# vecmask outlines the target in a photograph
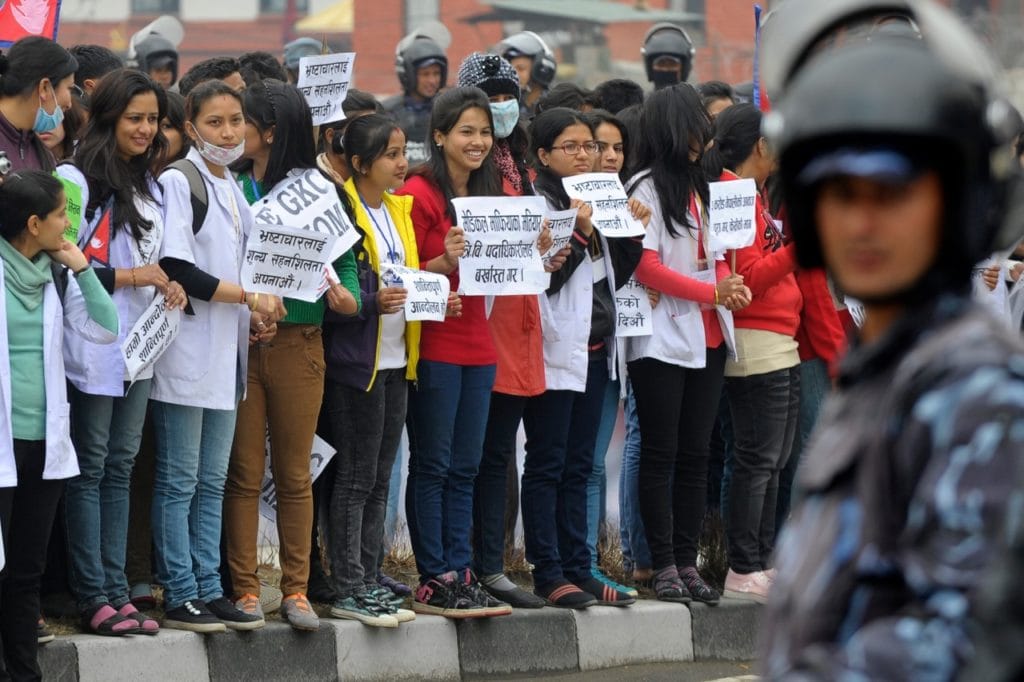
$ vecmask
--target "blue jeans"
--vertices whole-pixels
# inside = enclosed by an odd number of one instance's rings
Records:
[[[156,456],[152,523],[156,556],[157,581],[164,586],[165,609],[174,609],[190,599],[215,600],[223,595],[219,571],[223,499],[237,410],[217,410],[153,401],[152,414],[156,443]]]
[[[412,449],[407,487],[407,510],[414,553],[421,580],[470,567],[472,558],[471,535],[474,484],[481,458],[491,393],[497,365],[469,366],[422,360],[418,366],[416,390],[410,392],[409,408],[413,429],[410,439]]]
[[[736,572],[743,574],[766,569],[774,546],[776,509],[779,475],[790,455],[798,417],[800,382],[799,366],[786,369],[748,376],[726,378],[735,442],[728,502],[727,534],[729,567]]]
[[[620,536],[624,560],[629,569],[651,569],[653,563],[647,542],[638,502],[639,494],[638,490],[641,437],[635,399],[631,385],[627,381],[627,394],[624,403],[625,437],[619,488],[620,522]]]
[[[817,357],[800,363],[800,391],[797,429],[788,461],[780,474],[775,527],[777,537],[791,509],[792,487],[802,454],[803,449],[808,440],[817,420],[820,408],[831,388],[831,383],[825,362]]]
[[[408,450],[408,437],[405,429],[403,429],[398,449],[396,453],[390,476],[388,497],[386,509],[385,524],[385,540],[383,549],[391,545],[394,540],[398,528],[401,488],[404,472],[403,460],[401,453]]]
[[[528,401],[524,414],[526,434],[526,455],[521,485],[521,500],[527,560],[534,565],[533,576],[538,591],[545,592],[563,580],[578,582],[591,578],[591,561],[587,543],[587,483],[593,465],[597,423],[608,378],[606,354],[593,353],[589,363],[585,393],[550,390]]]
[[[81,612],[107,604],[120,608],[129,598],[125,569],[131,475],[134,461],[140,445],[151,380],[138,380],[123,398],[86,394],[71,386],[69,392],[75,446],[81,475],[68,480],[66,486],[66,514],[70,583]]]
[[[587,485],[587,520],[588,524],[587,543],[591,558],[591,567],[598,570],[598,553],[597,548],[601,523],[605,519],[607,488],[605,460],[618,416],[620,385],[618,379],[607,383],[603,398],[597,433],[592,470]]]

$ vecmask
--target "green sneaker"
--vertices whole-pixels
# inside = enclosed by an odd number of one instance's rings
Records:
[[[388,609],[388,613],[396,618],[400,623],[409,622],[416,619],[415,612],[400,607],[404,602],[404,598],[397,595],[386,587],[379,586],[369,590],[369,594]]]
[[[595,579],[616,591],[623,592],[636,599],[638,596],[638,591],[633,587],[625,586],[614,581],[597,568],[592,568],[592,575]]]
[[[368,593],[363,592],[336,600],[330,610],[330,615],[335,618],[355,620],[372,627],[382,627],[393,628],[398,627],[399,621],[395,616],[389,613],[389,607],[379,602]]]

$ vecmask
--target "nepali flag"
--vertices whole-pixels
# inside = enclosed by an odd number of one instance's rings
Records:
[[[21,38],[37,35],[46,37],[56,41],[58,31],[61,0],[0,0],[0,47],[8,47]]]
[[[758,5],[754,5],[755,25],[755,47],[753,61],[753,103],[761,111],[766,113],[771,110],[771,105],[767,95],[763,90],[760,83],[759,62],[762,6]]]
[[[90,237],[83,250],[83,254],[90,264],[96,263],[104,267],[110,268],[111,210],[109,208],[103,212],[97,225]]]

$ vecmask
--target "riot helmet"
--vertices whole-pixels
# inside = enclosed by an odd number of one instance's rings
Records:
[[[658,88],[670,86],[677,82],[685,82],[690,74],[695,53],[693,41],[682,27],[665,22],[653,25],[646,33],[641,51],[648,80]],[[670,59],[676,63],[676,68],[666,70],[655,67],[656,63]]]
[[[429,37],[418,35],[406,45],[396,50],[396,74],[405,94],[412,94],[416,92],[417,84],[417,70],[433,64],[439,65],[441,70],[441,89],[446,86],[448,71],[448,61],[444,50],[436,41]]]
[[[529,80],[543,89],[549,88],[554,79],[557,68],[557,63],[553,52],[542,38],[533,31],[522,31],[506,38],[498,44],[497,51],[502,57],[509,61],[519,57],[529,57],[532,61]]]

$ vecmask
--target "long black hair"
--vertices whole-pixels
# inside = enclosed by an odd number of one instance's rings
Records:
[[[430,124],[431,137],[437,131],[447,136],[458,122],[464,112],[470,109],[477,108],[484,112],[489,124],[493,127],[493,120],[488,97],[484,91],[476,87],[466,86],[449,89],[434,98]],[[410,175],[422,175],[438,186],[445,197],[447,204],[447,212],[453,222],[458,221],[451,201],[455,196],[444,151],[431,144],[430,154],[426,162],[414,169]],[[468,181],[468,196],[496,196],[501,194],[500,178],[494,161],[493,146],[480,167],[470,173]]]
[[[643,104],[629,106],[620,111],[616,116],[626,129],[632,142],[627,147],[623,167],[622,178],[629,178],[634,174],[637,163],[637,142],[641,136],[643,109]]]
[[[82,134],[74,156],[74,164],[84,175],[88,183],[90,200],[87,211],[99,206],[112,196],[114,201],[113,212],[113,230],[127,224],[136,240],[153,227],[152,223],[141,215],[135,203],[136,196],[154,200],[150,187],[150,169],[166,155],[167,141],[158,124],[166,114],[167,104],[165,91],[145,74],[131,69],[121,69],[100,80],[91,97],[91,117]],[[116,133],[118,124],[133,97],[153,92],[156,99],[158,111],[155,136],[146,152],[125,160],[118,152]]]
[[[758,108],[748,103],[741,103],[729,107],[720,112],[714,123],[714,144],[705,153],[702,162],[708,180],[717,180],[725,169],[733,171],[749,158],[762,135],[761,130],[762,114]]]
[[[593,132],[590,119],[584,114],[578,111],[564,107],[555,107],[542,112],[533,119],[530,128],[530,147],[531,159],[537,174],[534,184],[535,189],[561,210],[567,209],[571,201],[564,188],[561,177],[540,161],[538,153],[541,149],[550,152],[555,141],[564,130],[573,125],[582,124]]]
[[[33,215],[44,218],[59,207],[64,200],[63,184],[49,172],[38,170],[22,170],[8,174],[0,186],[0,236],[11,242],[20,236],[27,228],[28,219]]]
[[[344,134],[343,145],[346,160],[353,177],[367,173],[373,164],[388,148],[391,135],[395,130],[401,130],[394,120],[383,114],[371,114],[355,118],[346,129]],[[360,168],[356,169],[353,164],[353,159],[357,155],[360,159]]]
[[[269,190],[286,177],[291,170],[316,168],[315,145],[311,112],[304,98],[295,86],[275,79],[266,79],[249,86],[243,93],[243,109],[246,120],[254,125],[261,134],[273,127],[273,139],[264,176],[260,181],[262,188]],[[252,170],[252,160],[246,160],[239,165],[239,170],[247,172]]]
[[[18,40],[5,54],[0,56],[0,97],[12,97],[26,94],[34,88],[44,79],[48,79],[55,89],[60,81],[75,73],[78,67],[78,62],[65,48],[51,40],[40,36],[31,36]]]
[[[620,179],[624,181],[628,178],[626,162],[628,158],[630,147],[630,133],[628,127],[619,117],[604,109],[595,109],[585,114],[596,138],[598,126],[605,124],[610,125],[617,129],[622,139],[623,153],[623,166],[619,173]]]
[[[704,147],[712,135],[712,124],[696,90],[686,82],[651,92],[644,106],[641,131],[637,146],[636,171],[650,171],[668,232],[674,237],[680,237],[672,222],[692,228],[688,215],[691,194],[696,194],[706,207],[709,199],[708,181],[700,162]],[[690,161],[691,148],[699,153],[696,160]],[[627,189],[628,194],[636,188],[638,181],[633,181]]]

